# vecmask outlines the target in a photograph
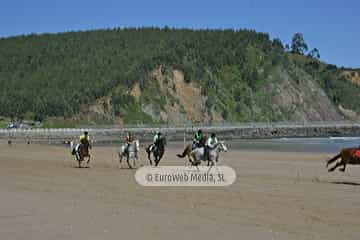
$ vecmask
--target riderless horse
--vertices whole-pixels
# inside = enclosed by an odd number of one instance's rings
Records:
[[[330,172],[333,171],[340,166],[344,166],[339,170],[344,172],[347,164],[353,164],[355,165],[360,164],[360,158],[359,158],[356,153],[355,155],[356,151],[359,151],[359,148],[345,148],[341,150],[341,152],[329,160],[327,162],[326,167],[328,167],[330,163],[334,162],[335,161],[340,158],[340,161],[337,161],[335,165],[331,168],[327,170]]]

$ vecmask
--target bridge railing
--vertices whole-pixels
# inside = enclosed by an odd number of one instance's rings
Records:
[[[125,133],[128,131],[134,132],[140,139],[150,141],[154,133],[159,130],[163,131],[171,140],[180,140],[182,141],[191,140],[194,131],[200,128],[208,133],[213,131],[224,135],[222,137],[235,138],[272,137],[293,136],[290,134],[298,134],[298,136],[307,136],[312,135],[316,136],[311,129],[320,129],[322,134],[325,132],[328,137],[334,132],[337,137],[343,133],[348,136],[353,133],[360,133],[360,122],[343,122],[315,122],[307,123],[303,122],[295,123],[282,122],[270,123],[245,123],[207,124],[199,124],[195,123],[170,125],[166,124],[158,125],[127,125],[123,127],[117,126],[100,127],[98,128],[94,127],[70,128],[45,128],[23,129],[0,129],[0,139],[7,140],[46,142],[56,142],[77,140],[79,135],[85,131],[90,132],[93,141],[122,141]],[[311,133],[306,133],[309,128]]]
[[[72,132],[95,131],[97,132],[102,131],[114,131],[139,130],[148,130],[171,129],[196,129],[203,128],[207,129],[236,128],[271,128],[278,127],[276,128],[287,127],[322,127],[353,126],[360,127],[360,122],[348,121],[330,121],[322,122],[274,122],[270,123],[266,122],[249,122],[241,123],[235,122],[211,123],[213,124],[197,123],[173,124],[131,124],[120,126],[120,125],[92,126],[85,126],[77,128],[41,128],[19,129],[0,129],[0,133],[17,132],[36,132],[41,133],[50,132]]]

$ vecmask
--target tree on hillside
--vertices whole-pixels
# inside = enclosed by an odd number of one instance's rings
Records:
[[[285,51],[289,52],[290,50],[289,44],[286,44],[285,47]]]
[[[308,49],[308,47],[304,39],[303,34],[299,33],[295,33],[292,39],[291,50],[292,53],[300,54],[303,55]]]
[[[279,38],[275,38],[272,43],[273,47],[276,49],[284,50],[284,47],[280,39]]]
[[[313,48],[308,54],[308,57],[310,57],[314,59],[320,59],[320,53],[318,49],[317,48]]]

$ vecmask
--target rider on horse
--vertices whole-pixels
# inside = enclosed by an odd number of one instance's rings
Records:
[[[195,134],[194,136],[192,148],[193,149],[201,147],[204,147],[201,144],[202,141],[204,136],[203,135],[202,131],[200,128]]]
[[[125,139],[125,144],[128,144],[132,143],[133,139],[132,140],[133,136],[130,132],[127,132]]]
[[[129,146],[136,140],[134,135],[132,133],[128,132],[127,133],[125,139],[125,143],[126,147],[125,152],[128,152]]]
[[[91,149],[90,141],[90,137],[87,131],[83,131],[85,132],[79,137],[80,145],[87,147],[89,147]]]
[[[86,144],[90,144],[90,138],[87,131],[84,131],[84,132],[79,138],[80,143],[86,145]]]
[[[153,139],[153,143],[150,144],[146,149],[150,163],[152,166],[151,153],[152,153],[155,159],[154,160],[155,162],[155,166],[158,166],[159,163],[164,154],[165,151],[166,139],[161,132],[157,132],[154,137]]]
[[[160,141],[162,140],[163,136],[161,132],[159,132],[161,131],[157,132],[153,138],[153,142],[151,146],[150,147],[150,151],[154,151],[155,149],[159,147]]]
[[[218,142],[217,137],[216,139],[216,134],[214,133],[212,133],[210,137],[207,141],[205,145],[204,159],[207,160],[209,160],[209,153],[211,149],[213,149]]]
[[[80,134],[79,141],[81,143],[76,144],[75,148],[72,150],[72,154],[74,155],[78,153],[81,145],[82,146],[83,146],[91,148],[90,142],[90,138],[88,133],[89,132],[85,131],[84,132],[81,136]]]

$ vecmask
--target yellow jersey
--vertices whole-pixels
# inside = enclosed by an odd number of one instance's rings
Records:
[[[90,142],[90,138],[88,134],[87,136],[83,134],[84,135],[81,135],[79,139],[81,143],[87,143],[85,142],[89,143]]]

